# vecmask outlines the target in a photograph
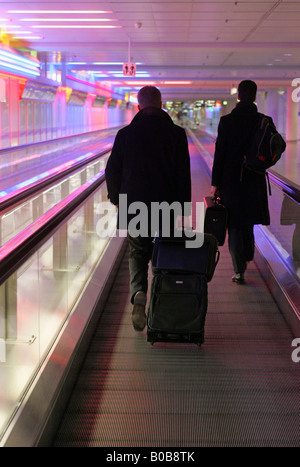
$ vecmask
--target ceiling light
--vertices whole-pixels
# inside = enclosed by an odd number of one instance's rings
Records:
[[[117,77],[124,77],[124,76],[123,72],[109,72],[110,74],[110,76]]]
[[[36,36],[14,36],[14,39],[31,39],[29,40],[34,39],[41,39],[44,37]]]
[[[92,22],[92,21],[96,22],[100,22],[117,21],[117,19],[97,18],[23,18],[19,20],[21,21],[34,22],[41,22],[45,21],[50,22],[50,21],[54,22],[58,21],[65,22],[70,22],[83,21]]]
[[[3,62],[0,58],[0,66],[3,67],[4,67],[4,69],[8,68],[8,69],[21,72],[25,74],[26,75],[34,76],[38,76],[40,75],[39,71],[35,70],[27,69],[21,66],[5,62]]]
[[[41,25],[37,26],[32,26],[32,28],[36,28],[41,29],[39,28],[50,29],[58,29],[56,28],[69,29],[73,28],[80,29],[91,29],[91,28],[95,29],[99,29],[104,28],[102,29],[108,28],[106,29],[113,28],[122,28],[122,26],[106,25]]]
[[[18,63],[22,64],[26,66],[35,68],[39,66],[39,62],[30,59],[19,55],[17,53],[13,53],[8,51],[1,48],[0,49],[0,58],[4,59],[5,60],[9,60],[13,63]]]
[[[93,65],[123,65],[123,62],[92,62]]]
[[[148,73],[140,73],[136,72],[135,78],[146,78],[150,77],[150,74]],[[117,72],[107,72],[111,75],[109,76],[119,77],[123,77],[127,75],[122,74],[124,73],[119,71]]]
[[[177,84],[175,85],[180,84],[192,84],[192,82],[190,81],[165,81],[164,84]]]
[[[80,13],[84,14],[89,13],[101,13],[99,14],[106,13],[113,13],[113,11],[92,10],[73,10],[75,11],[69,10],[11,10],[7,12],[10,13],[43,13],[48,14],[57,13],[80,14]]]
[[[123,62],[92,62],[92,65],[123,65]],[[136,62],[136,65],[141,65],[144,63],[140,62]]]
[[[153,85],[157,84],[153,81],[126,81],[125,84],[130,85],[138,86],[141,85]]]
[[[18,31],[20,30],[16,31],[10,31],[12,30],[8,31],[6,31],[10,34],[32,34],[32,32],[30,31]]]

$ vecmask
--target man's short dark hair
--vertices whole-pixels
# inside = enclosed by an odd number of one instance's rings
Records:
[[[148,85],[140,89],[138,93],[138,102],[141,109],[147,107],[156,107],[160,108],[161,106],[161,94],[159,90],[156,87]]]
[[[242,81],[241,81],[238,87],[238,92],[239,100],[242,102],[252,103],[255,101],[256,97],[257,90],[257,86],[255,82],[251,80],[244,80]]]

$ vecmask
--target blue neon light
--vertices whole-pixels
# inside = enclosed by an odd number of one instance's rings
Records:
[[[6,70],[15,72],[16,71],[23,75],[28,76],[40,76],[40,71],[39,69],[40,65],[39,61],[36,61],[32,59],[21,56],[17,53],[13,51],[7,50],[2,46],[0,46],[0,66]]]

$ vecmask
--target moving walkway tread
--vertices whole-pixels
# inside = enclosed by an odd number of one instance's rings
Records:
[[[209,287],[209,300],[205,342],[200,349],[194,344],[156,344],[152,346],[147,342],[145,332],[136,334],[131,325],[130,314],[131,308],[128,291],[128,256],[122,264],[91,344],[53,445],[57,447],[88,446],[116,447],[251,446],[300,446],[298,426],[299,369],[291,357],[293,336],[272,298],[255,265],[248,270],[248,284],[241,286],[230,282],[231,265],[229,255],[224,252],[214,278]]]

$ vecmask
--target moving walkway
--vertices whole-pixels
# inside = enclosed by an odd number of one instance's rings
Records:
[[[264,267],[273,273],[268,261],[259,269],[256,264],[263,260],[258,244],[255,263],[249,267],[246,287],[230,283],[231,263],[226,246],[222,247],[220,260],[213,280],[209,285],[209,300],[205,343],[200,350],[197,346],[181,344],[148,344],[144,333],[135,333],[130,322],[131,307],[128,290],[128,255],[126,239],[114,233],[116,214],[112,209],[105,224],[101,222],[106,231],[111,228],[110,237],[101,236],[98,223],[102,214],[101,205],[106,199],[105,181],[98,172],[96,186],[88,182],[68,197],[68,211],[62,214],[58,203],[55,207],[53,224],[26,249],[25,258],[18,254],[1,283],[2,308],[5,312],[5,325],[1,332],[1,387],[5,388],[1,412],[2,446],[117,446],[121,447],[246,446],[299,446],[298,418],[299,368],[292,358],[292,343],[299,333],[299,324],[290,308],[290,322],[275,300],[260,272]],[[209,173],[195,143],[190,142],[193,184],[193,199],[200,200],[209,192]],[[300,285],[294,277],[294,288]],[[35,222],[42,224],[43,215]]]

